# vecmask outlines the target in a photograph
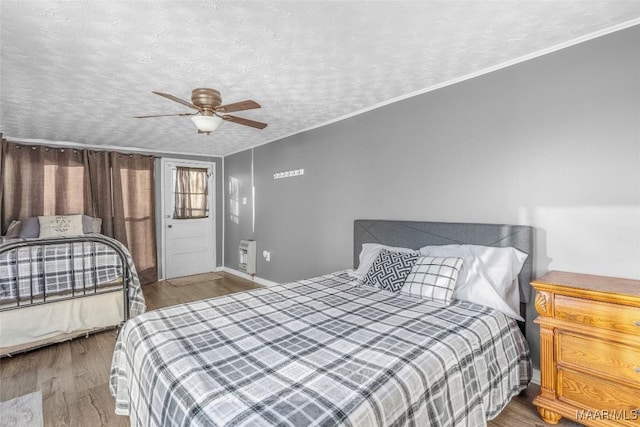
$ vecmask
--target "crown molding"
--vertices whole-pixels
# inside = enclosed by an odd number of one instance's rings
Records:
[[[283,135],[259,144],[225,154],[224,157],[258,147],[335,123],[339,122],[394,103],[468,80],[521,63],[573,46],[635,26],[640,25],[640,17],[632,20],[594,32],[514,59],[453,79],[434,85],[403,95],[382,102],[316,125],[306,128],[302,130]]]

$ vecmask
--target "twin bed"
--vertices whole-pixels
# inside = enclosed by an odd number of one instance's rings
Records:
[[[5,356],[111,327],[116,327],[124,321],[145,311],[145,304],[134,264],[128,251],[120,242],[96,233],[70,237],[54,238],[0,238],[0,356]]]
[[[152,311],[128,320],[120,331],[113,357],[110,385],[118,414],[129,415],[132,425],[156,426],[275,425],[352,425],[357,426],[392,425],[481,426],[500,412],[512,397],[528,386],[531,376],[529,349],[516,320],[489,306],[456,299],[445,305],[411,295],[356,284],[346,271],[323,276]],[[515,248],[528,256],[518,275],[520,303],[527,304],[530,294],[533,236],[533,228],[525,226],[360,220],[354,223],[354,265],[357,269],[363,244],[376,243],[415,250],[430,245],[465,244]]]

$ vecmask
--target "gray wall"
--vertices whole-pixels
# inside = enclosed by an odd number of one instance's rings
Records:
[[[215,158],[209,159],[215,163],[215,197],[215,201],[216,207],[215,211],[216,241],[216,267],[220,267],[223,266],[223,258],[224,236],[223,230],[224,224],[223,212],[224,208],[224,191],[225,179],[223,175],[223,158]]]
[[[531,224],[537,228],[536,271],[538,275],[552,269],[640,278],[640,82],[640,27],[634,27],[467,81],[415,97],[339,122],[253,149],[255,193],[255,233],[251,232],[251,208],[242,209],[237,224],[229,220],[229,194],[226,198],[225,265],[234,269],[238,260],[229,251],[236,251],[239,235],[253,236],[258,242],[258,251],[271,250],[271,263],[259,256],[257,276],[278,282],[298,279],[350,267],[352,260],[352,225],[355,218]],[[225,157],[226,176],[240,179],[243,194],[250,194],[251,150]],[[536,315],[532,307],[528,316],[528,334],[535,360],[538,353],[538,330],[531,322]],[[275,171],[304,168],[305,176],[276,180],[271,177]]]
[[[225,202],[224,213],[225,234],[224,243],[224,266],[237,269],[238,264],[238,247],[240,240],[254,239],[253,228],[253,214],[252,185],[251,173],[252,169],[252,150],[247,150],[225,158],[224,163]],[[236,191],[230,192],[232,183],[237,183]],[[246,204],[241,203],[246,199]]]

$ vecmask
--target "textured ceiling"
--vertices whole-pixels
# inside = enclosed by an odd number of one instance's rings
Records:
[[[1,39],[0,90],[0,129],[9,138],[137,148],[161,152],[223,155],[311,128],[408,94],[424,90],[640,18],[640,0],[614,1],[431,1],[410,2],[294,1],[283,2],[179,1],[4,1],[0,2]],[[222,92],[223,104],[253,98],[264,108],[235,114],[270,124],[262,131],[226,122],[212,136],[198,135],[189,117],[168,117],[140,120],[134,115],[191,112],[187,108],[151,93],[154,89],[189,100],[192,87],[214,87]]]

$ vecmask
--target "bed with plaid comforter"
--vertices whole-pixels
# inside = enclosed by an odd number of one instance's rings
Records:
[[[107,241],[114,243],[125,252],[127,263],[127,267],[131,273],[128,285],[130,312],[131,317],[145,312],[145,303],[136,269],[128,250],[118,241],[102,235],[93,233],[84,236],[91,238],[81,242],[70,243],[61,238],[59,244],[44,246],[38,245],[39,239],[8,239],[0,238],[0,307],[15,306],[18,299],[21,306],[28,306],[31,301],[42,302],[44,294],[48,300],[74,295],[78,296],[111,291],[122,287],[120,280],[123,275],[122,267],[117,253],[103,242]],[[33,241],[33,245],[7,251],[1,251],[12,242]]]
[[[446,307],[417,298],[368,287],[355,287],[345,272],[315,278],[152,311],[128,321],[122,328],[115,347],[111,369],[110,390],[116,401],[116,413],[130,416],[131,426],[250,426],[271,425],[294,426],[395,426],[407,425],[432,426],[482,426],[501,411],[511,398],[525,388],[530,381],[531,369],[528,346],[515,321],[490,308],[456,300]]]

